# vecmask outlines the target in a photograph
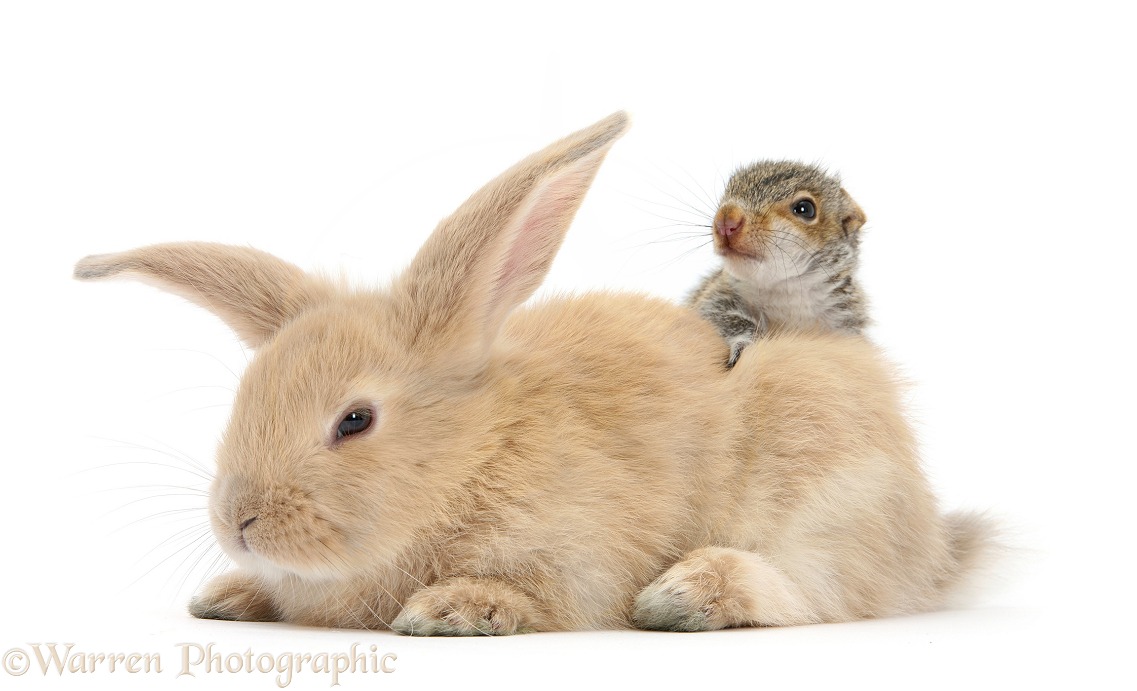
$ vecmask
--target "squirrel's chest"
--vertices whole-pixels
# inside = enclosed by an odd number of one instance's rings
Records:
[[[823,272],[806,272],[800,275],[790,277],[757,275],[749,277],[747,281],[736,281],[734,287],[741,299],[753,310],[765,314],[770,326],[774,328],[804,329],[820,326],[829,326],[829,315],[833,306],[831,283]]]

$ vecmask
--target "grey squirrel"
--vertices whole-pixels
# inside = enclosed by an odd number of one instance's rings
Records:
[[[704,279],[688,298],[686,303],[712,323],[731,347],[727,367],[733,367],[744,348],[769,332],[780,330],[824,330],[860,334],[868,320],[866,300],[856,277],[860,231],[866,219],[862,210],[842,187],[839,179],[814,166],[792,161],[760,161],[737,170],[729,180],[714,218],[712,232],[715,250],[723,259],[722,267]]]

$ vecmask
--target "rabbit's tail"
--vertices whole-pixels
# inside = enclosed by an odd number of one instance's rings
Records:
[[[940,583],[941,592],[950,602],[970,592],[976,584],[976,576],[982,572],[988,570],[999,549],[997,540],[998,528],[994,520],[984,513],[978,512],[957,511],[945,515],[945,524],[948,536],[951,561]]]

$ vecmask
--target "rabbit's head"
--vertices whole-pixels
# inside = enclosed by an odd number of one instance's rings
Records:
[[[237,392],[231,419],[220,443],[210,501],[212,528],[224,550],[240,565],[272,578],[295,576],[307,579],[343,578],[383,563],[407,548],[421,531],[444,529],[449,517],[469,510],[462,489],[492,452],[493,428],[504,423],[493,409],[494,395],[484,386],[485,372],[508,347],[498,338],[507,315],[538,288],[608,148],[627,129],[627,117],[619,112],[528,157],[478,191],[438,226],[405,272],[385,291],[349,291],[258,250],[205,243],[166,244],[82,259],[75,268],[77,279],[132,276],[181,295],[220,316],[255,353]]]

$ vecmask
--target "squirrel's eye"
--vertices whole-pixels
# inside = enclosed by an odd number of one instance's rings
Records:
[[[807,219],[812,219],[816,217],[816,210],[815,205],[811,201],[803,199],[795,202],[792,208],[793,213],[798,216]]]
[[[373,414],[370,409],[357,409],[347,414],[341,421],[338,426],[336,433],[336,438],[338,439],[365,431],[371,425]]]

